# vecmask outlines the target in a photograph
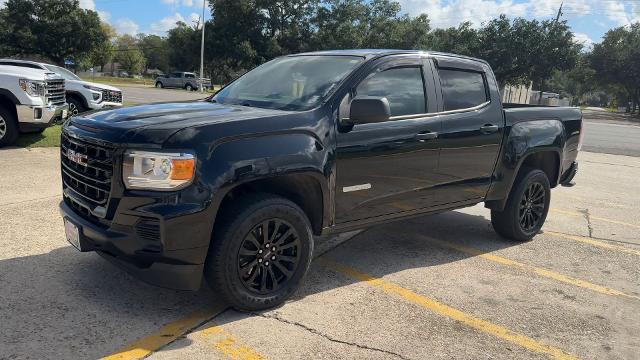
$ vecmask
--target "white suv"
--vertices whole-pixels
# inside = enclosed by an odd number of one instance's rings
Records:
[[[85,111],[102,109],[106,107],[119,107],[123,105],[123,98],[121,90],[112,86],[84,81],[70,71],[54,65],[30,61],[7,59],[0,59],[0,65],[39,69],[55,73],[62,77],[66,80],[66,96],[70,115],[73,116]]]

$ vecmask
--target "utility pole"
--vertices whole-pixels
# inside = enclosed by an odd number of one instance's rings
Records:
[[[555,24],[556,26],[560,19],[560,18],[562,15],[563,1],[562,1],[558,10],[553,26],[555,29]],[[540,85],[540,93],[538,101],[539,106],[542,103],[544,83],[544,81],[543,79]]]
[[[200,92],[202,93],[204,92],[204,88],[203,84],[204,84],[204,55],[205,33],[205,8],[206,0],[201,0],[203,1],[202,16],[202,29],[201,48],[201,52],[200,73]]]
[[[562,1],[560,6],[556,17],[555,22],[557,24],[562,14],[563,1]]]

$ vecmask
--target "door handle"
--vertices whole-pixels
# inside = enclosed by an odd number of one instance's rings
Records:
[[[497,132],[499,129],[500,128],[496,125],[490,124],[486,124],[480,128],[481,133],[485,134],[489,134]]]
[[[431,140],[435,139],[438,137],[438,133],[437,132],[433,132],[427,131],[428,132],[423,132],[416,134],[415,138],[420,141]]]

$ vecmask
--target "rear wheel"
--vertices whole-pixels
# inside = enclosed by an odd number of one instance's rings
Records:
[[[307,271],[312,257],[313,241],[310,224],[305,214],[295,203],[283,198],[266,194],[257,194],[244,197],[225,210],[226,218],[220,219],[221,225],[216,227],[205,266],[205,277],[208,282],[221,296],[226,303],[239,310],[252,311],[265,309],[281,304],[298,289]]]
[[[190,92],[194,90],[194,88],[191,84],[187,84],[185,87],[186,90]]]
[[[539,232],[545,221],[549,210],[550,198],[550,185],[546,175],[542,170],[527,168],[521,169],[521,171],[516,184],[509,197],[506,205],[503,211],[492,210],[491,215],[492,224],[496,232],[507,238],[518,241],[525,241],[529,240]]]
[[[11,145],[14,143],[18,136],[19,132],[17,121],[14,115],[6,109],[0,106],[0,147]]]

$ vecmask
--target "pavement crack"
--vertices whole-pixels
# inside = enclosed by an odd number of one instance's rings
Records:
[[[301,323],[283,318],[279,314],[268,315],[255,312],[251,314],[268,319],[272,319],[284,323],[298,327],[304,330],[313,334],[321,337],[332,342],[351,346],[366,350],[378,352],[394,356],[401,359],[406,360],[410,360],[410,359],[398,353],[353,342],[346,341],[337,339],[318,330],[310,327]]]
[[[588,230],[588,234],[589,238],[593,238],[593,228],[590,217],[590,213],[588,208],[583,209],[577,210],[581,213],[582,213],[586,221]]]

